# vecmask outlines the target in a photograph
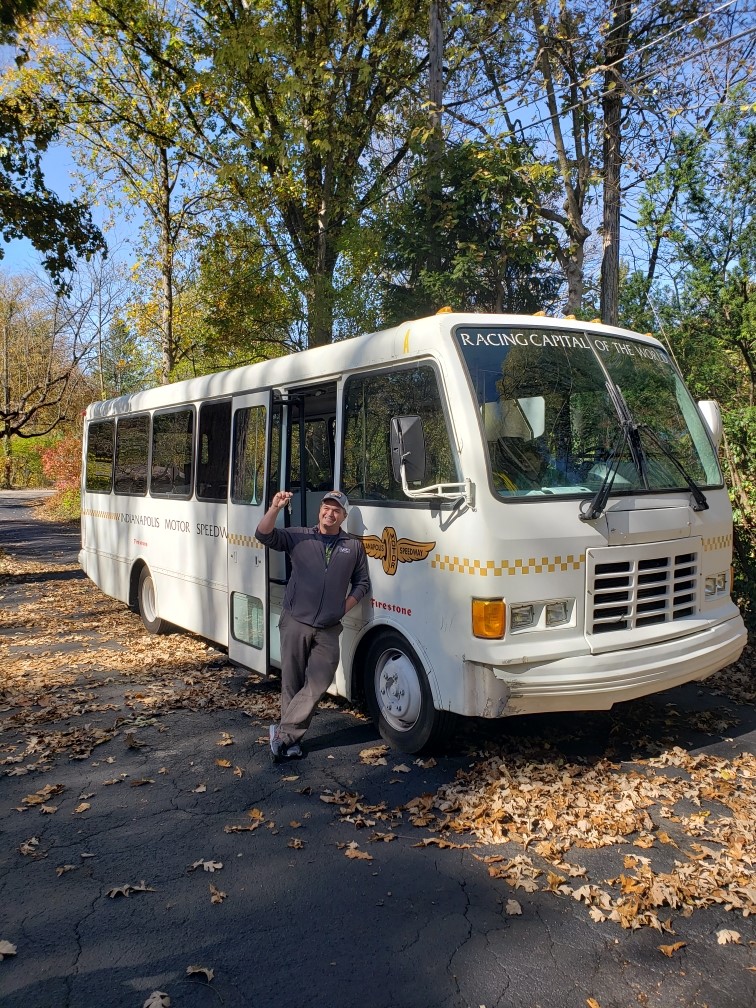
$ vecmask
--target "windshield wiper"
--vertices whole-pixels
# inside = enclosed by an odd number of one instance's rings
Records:
[[[666,446],[653,429],[647,424],[638,425],[638,430],[647,434],[665,457],[671,461],[683,478],[691,492],[695,502],[692,506],[694,511],[702,511],[708,509],[708,502],[703,492],[690,476],[683,465],[667,445]]]
[[[579,520],[586,522],[598,519],[604,512],[625,447],[629,442],[631,421],[623,419],[621,423],[621,429],[620,434],[610,454],[605,461],[605,473],[601,484],[595,495],[589,500],[582,501],[579,507]]]

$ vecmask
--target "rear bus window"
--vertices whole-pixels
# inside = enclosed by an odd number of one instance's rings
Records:
[[[85,470],[85,489],[90,492],[109,493],[112,487],[113,475],[114,423],[113,419],[99,422],[91,423],[88,428]]]

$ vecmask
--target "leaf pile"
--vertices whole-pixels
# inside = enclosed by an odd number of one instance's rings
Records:
[[[454,782],[438,790],[433,801],[434,822],[426,825],[444,835],[473,835],[479,846],[512,844],[521,851],[510,858],[499,855],[484,859],[490,875],[526,891],[545,890],[585,902],[594,921],[613,920],[625,928],[652,927],[669,931],[672,925],[661,913],[672,910],[686,917],[699,908],[716,905],[747,917],[756,913],[756,757],[746,752],[732,759],[688,752],[676,746],[654,758],[638,759],[630,767],[602,759],[591,765],[538,755],[492,755],[459,774]],[[620,847],[621,862],[616,877],[573,887],[570,878],[588,879],[588,868],[572,860],[583,852],[607,847]],[[665,863],[660,870],[653,867],[651,853]]]
[[[0,689],[0,729],[26,734],[25,743],[10,747],[12,755],[0,760],[0,765],[16,766],[11,774],[46,768],[54,757],[62,753],[76,759],[87,758],[97,745],[171,710],[241,709],[253,717],[272,721],[278,714],[278,692],[245,692],[229,688],[228,680],[238,673],[225,657],[205,642],[184,632],[157,637],[146,633],[138,617],[120,603],[104,595],[72,565],[53,565],[17,560],[0,553],[0,663],[4,673]]]

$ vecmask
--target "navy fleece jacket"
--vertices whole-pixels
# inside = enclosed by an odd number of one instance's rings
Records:
[[[288,553],[291,561],[292,573],[286,588],[283,605],[297,621],[318,628],[332,626],[340,622],[344,614],[346,596],[351,595],[358,601],[370,592],[370,580],[366,555],[362,542],[342,530],[335,539],[330,561],[326,563],[325,548],[317,526],[311,527],[275,528],[269,533],[255,532],[259,541],[270,548]]]

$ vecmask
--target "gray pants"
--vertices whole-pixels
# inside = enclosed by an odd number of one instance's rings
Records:
[[[339,638],[342,631],[341,624],[326,628],[317,628],[298,622],[287,612],[283,612],[279,624],[280,634],[282,677],[280,736],[288,744],[298,743],[307,731],[318,703],[325,693],[333,680],[339,659]]]

